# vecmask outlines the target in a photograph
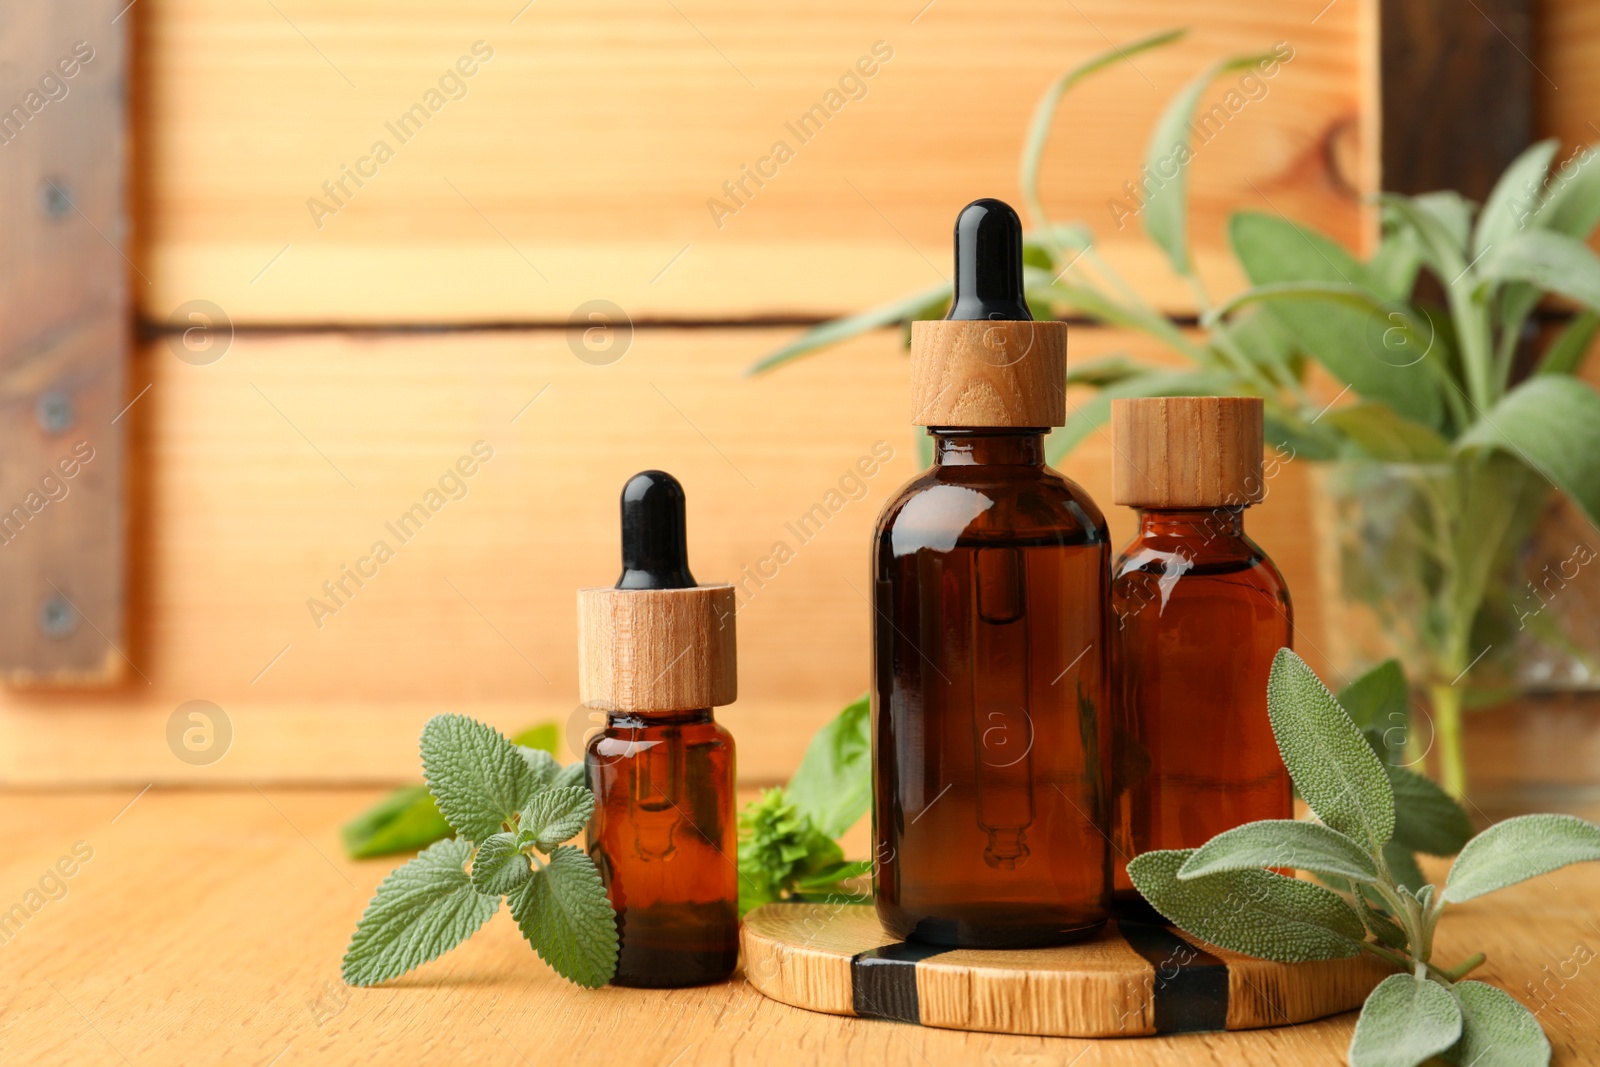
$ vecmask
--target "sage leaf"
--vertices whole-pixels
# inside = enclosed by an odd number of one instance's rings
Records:
[[[1537,212],[1550,164],[1559,145],[1558,139],[1550,138],[1529,146],[1504,170],[1485,201],[1478,218],[1473,236],[1473,255],[1482,255],[1496,244],[1508,240],[1525,227]]]
[[[1592,144],[1579,150],[1558,166],[1547,184],[1537,218],[1537,225],[1578,238],[1587,238],[1600,220],[1600,167],[1597,163],[1597,145]]]
[[[869,331],[897,324],[904,320],[917,318],[923,310],[933,305],[944,305],[951,299],[952,285],[947,281],[860,313],[830,321],[809,329],[799,337],[765,356],[745,372],[747,376],[759,375],[795,359]]]
[[[1445,885],[1444,900],[1460,903],[1577,862],[1600,860],[1600,826],[1572,815],[1536,814],[1507,819],[1492,826],[1468,842],[1454,862]]]
[[[349,985],[369,986],[397,976],[434,959],[464,941],[497,911],[500,898],[483,894],[473,887],[463,866],[472,852],[470,843],[459,838],[437,842],[388,875],[380,885],[360,921],[342,960],[342,976]]]
[[[871,732],[869,699],[864,695],[843,709],[836,717],[813,736],[799,765],[786,786],[787,797],[800,814],[809,817],[814,827],[832,839],[842,835],[866,814],[871,805]]]
[[[550,788],[535,795],[521,813],[520,830],[531,835],[538,850],[548,853],[557,845],[570,839],[582,831],[594,811],[594,795],[586,788],[569,788]]]
[[[1460,804],[1429,778],[1401,767],[1385,766],[1394,795],[1396,812],[1394,842],[1412,851],[1437,856],[1450,856],[1459,853],[1474,834],[1470,816]]]
[[[1370,669],[1340,690],[1336,699],[1359,728],[1374,727],[1382,729],[1404,724],[1409,718],[1409,690],[1402,668],[1396,659],[1389,659]]]
[[[1349,1051],[1350,1067],[1414,1067],[1454,1046],[1462,1034],[1462,1013],[1450,991],[1440,984],[1406,973],[1392,975],[1379,984],[1368,997],[1359,1016]]]
[[[585,853],[572,846],[561,846],[550,854],[549,862],[509,897],[513,917],[526,940],[559,975],[587,988],[597,988],[609,982],[615,972],[618,944],[616,918],[595,865]]]
[[[1240,211],[1229,222],[1229,241],[1252,286],[1262,287],[1275,283],[1339,285],[1365,294],[1369,309],[1314,297],[1275,300],[1266,306],[1290,329],[1300,348],[1365,399],[1385,403],[1397,413],[1432,428],[1441,424],[1444,405],[1439,382],[1424,357],[1383,360],[1372,349],[1371,330],[1384,299],[1373,291],[1381,285],[1370,277],[1366,267],[1328,236],[1273,215]],[[1415,322],[1421,317],[1413,312],[1408,317]]]
[[[1343,433],[1348,440],[1370,458],[1389,462],[1410,463],[1426,463],[1447,461],[1450,454],[1449,444],[1437,433],[1428,427],[1397,414],[1386,405],[1377,403],[1360,403],[1337,408],[1326,413],[1322,418]],[[1359,725],[1366,726],[1367,722],[1345,703],[1341,692],[1340,701]],[[1408,706],[1402,698],[1402,710]],[[1361,684],[1360,678],[1351,687]]]
[[[1395,841],[1391,841],[1383,846],[1382,855],[1393,879],[1399,887],[1415,893],[1428,883],[1413,854],[1409,849]]]
[[[1394,797],[1382,765],[1350,718],[1306,663],[1285,647],[1275,657],[1268,682],[1268,712],[1281,755],[1300,794],[1323,823],[1349,837],[1370,854],[1375,852],[1392,837],[1395,817]]]
[[[1245,824],[1214,836],[1191,856],[1178,871],[1178,878],[1185,881],[1221,872],[1270,867],[1299,869],[1372,884],[1378,880],[1376,867],[1369,855],[1348,837],[1320,824],[1295,820],[1262,820]]]
[[[546,750],[524,746],[518,746],[518,751],[528,766],[533,780],[535,791],[551,787],[560,773],[561,767],[552,754]]]
[[[1136,888],[1154,908],[1174,924],[1211,944],[1259,958],[1289,962],[1346,958],[1358,954],[1365,932],[1360,918],[1337,894],[1314,884],[1258,869],[1225,872],[1188,880],[1179,879],[1178,872],[1195,850],[1143,852],[1128,864],[1128,873]]]
[[[1531,228],[1508,236],[1487,252],[1477,269],[1481,276],[1500,282],[1520,281],[1529,283],[1540,289],[1558,293],[1593,308],[1600,308],[1600,258],[1580,239],[1543,229]]]
[[[479,845],[473,857],[470,877],[473,885],[481,892],[498,896],[510,893],[529,878],[531,870],[527,856],[520,851],[517,833],[503,832],[492,835]]]
[[[522,752],[494,728],[461,715],[449,714],[432,717],[424,727],[420,744],[425,778],[440,810],[457,834],[477,843],[508,826],[536,787],[533,773]]]
[[[1352,895],[1358,910],[1366,926],[1380,942],[1392,948],[1404,950],[1408,947],[1408,938],[1404,930],[1387,912],[1378,910],[1367,899],[1365,893],[1355,890]]]
[[[1551,1046],[1537,1020],[1520,1002],[1502,990],[1481,982],[1465,981],[1456,984],[1453,991],[1462,1015],[1462,1031],[1459,1043],[1441,1055],[1447,1062],[1464,1067],[1545,1067],[1551,1059]]]
[[[1146,150],[1145,165],[1149,191],[1142,209],[1142,221],[1152,241],[1166,253],[1175,272],[1186,276],[1194,274],[1188,239],[1188,170],[1194,151],[1191,147],[1191,130],[1200,96],[1213,81],[1224,74],[1260,66],[1264,69],[1279,58],[1273,53],[1233,56],[1214,63],[1178,91],[1157,121]]]
[[[1568,375],[1532,376],[1500,399],[1492,411],[1458,438],[1457,449],[1501,448],[1542,475],[1584,510],[1590,521],[1600,525],[1600,465],[1592,461],[1600,451],[1600,397],[1591,386]]]
[[[1532,373],[1536,375],[1559,374],[1575,374],[1600,327],[1600,314],[1586,309],[1571,320],[1548,346]]]

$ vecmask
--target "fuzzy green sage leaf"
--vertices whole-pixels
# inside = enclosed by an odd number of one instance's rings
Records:
[[[1572,815],[1537,814],[1511,818],[1496,824],[1469,841],[1456,859],[1447,878],[1444,900],[1451,902],[1466,901],[1574,863],[1600,860],[1600,826]]]
[[[1300,869],[1366,883],[1376,882],[1378,875],[1376,866],[1368,855],[1348,837],[1320,824],[1294,820],[1263,820],[1245,824],[1215,836],[1193,854],[1178,871],[1178,878],[1185,881],[1215,873],[1269,867]]]
[[[1462,1033],[1462,1015],[1454,997],[1443,985],[1407,973],[1389,976],[1370,994],[1360,1014],[1349,1051],[1350,1067],[1414,1067],[1454,1046]]]
[[[1517,1000],[1498,988],[1476,981],[1456,983],[1453,991],[1461,1011],[1463,1023],[1460,1041],[1441,1056],[1448,1062],[1463,1067],[1545,1067],[1551,1059],[1551,1046],[1535,1017]]]
[[[1275,656],[1268,683],[1268,714],[1282,757],[1298,790],[1315,814],[1328,826],[1348,836],[1369,853],[1379,850],[1392,836],[1395,818],[1394,796],[1381,763],[1356,726],[1308,665],[1286,647]]]
[[[1366,932],[1359,917],[1339,895],[1317,885],[1258,869],[1223,872],[1189,880],[1180,879],[1177,874],[1195,850],[1143,852],[1128,864],[1128,873],[1136,888],[1155,909],[1179,927],[1212,944],[1259,958],[1289,962],[1346,958],[1357,954]]]

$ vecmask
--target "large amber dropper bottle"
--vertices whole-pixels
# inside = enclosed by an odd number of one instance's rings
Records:
[[[1100,719],[1106,702],[1108,538],[1104,517],[1081,488],[1044,464],[1044,435],[1064,422],[1065,323],[1032,321],[1023,296],[1021,226],[1013,209],[996,199],[969,204],[956,220],[956,296],[948,319],[912,325],[913,424],[929,427],[935,446],[934,466],[906,486],[884,511],[873,543],[875,668],[873,681],[875,885],[878,916],[891,933],[945,945],[1003,947],[1057,944],[1095,931],[1107,918],[1110,896],[1109,844],[1105,826]]]
[[[1184,397],[1116,400],[1112,409],[1114,501],[1137,509],[1139,528],[1114,565],[1112,592],[1113,705],[1113,838],[1116,848],[1115,891],[1119,913],[1140,914],[1144,908],[1125,871],[1127,859],[1148,850],[1199,847],[1216,834],[1254,820],[1292,818],[1291,784],[1277,748],[1266,709],[1266,688],[1273,658],[1293,640],[1292,608],[1285,580],[1269,558],[1244,532],[1244,509],[1262,499],[1263,403],[1258,397]]]
[[[645,471],[631,478],[621,494],[623,572],[613,588],[579,589],[580,699],[607,714],[607,726],[586,745],[585,763],[596,806],[588,831],[588,849],[601,874],[617,916],[620,945],[614,984],[651,987],[691,986],[727,979],[738,962],[738,929],[733,738],[713,717],[713,707],[732,703],[736,696],[735,596],[732,585],[698,586],[687,564],[684,491],[665,471]]]

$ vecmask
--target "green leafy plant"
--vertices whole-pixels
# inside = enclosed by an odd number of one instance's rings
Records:
[[[417,785],[398,788],[341,827],[341,835],[346,854],[353,859],[371,858],[419,850],[452,834],[451,826],[440,812],[432,794],[426,786]],[[542,723],[523,730],[511,739],[512,744],[556,754],[560,738],[559,727],[554,723]]]
[[[1175,360],[1157,364],[1117,352],[1071,366],[1066,382],[1095,391],[1049,439],[1054,463],[1108,420],[1112,398],[1166,395],[1252,395],[1264,398],[1268,440],[1287,456],[1341,463],[1331,489],[1349,501],[1358,525],[1341,557],[1347,597],[1372,606],[1394,646],[1431,694],[1441,782],[1458,796],[1466,783],[1459,732],[1468,685],[1505,677],[1522,625],[1513,598],[1524,582],[1517,558],[1553,485],[1600,522],[1600,395],[1574,375],[1600,324],[1600,260],[1584,243],[1600,220],[1600,163],[1591,149],[1551,171],[1556,142],[1534,144],[1510,166],[1481,207],[1450,191],[1380,198],[1384,235],[1374,254],[1362,261],[1329,237],[1271,210],[1235,213],[1228,226],[1229,245],[1251,287],[1222,301],[1213,300],[1195,267],[1188,230],[1188,171],[1199,151],[1191,140],[1197,100],[1213,80],[1246,71],[1270,78],[1290,57],[1280,52],[1234,56],[1208,66],[1176,94],[1150,135],[1137,214],[1151,240],[1196,296],[1198,329],[1182,328],[1101,258],[1088,226],[1050,220],[1039,193],[1039,170],[1061,96],[1081,80],[1140,53],[1175,42],[1184,32],[1170,30],[1113,47],[1057,77],[1040,100],[1023,144],[1020,183],[1032,225],[1025,238],[1025,290],[1035,318],[1083,317],[1151,338]],[[947,310],[951,287],[946,283],[817,327],[763,358],[751,371],[764,372],[868,330],[935,318]],[[1582,308],[1536,362],[1518,356],[1531,316],[1547,294],[1558,294]],[[1344,388],[1332,396],[1313,391],[1307,379],[1316,364]],[[1536,618],[1542,641],[1572,654],[1572,646],[1545,616]],[[1445,303],[1436,307],[1420,296],[1419,275],[1429,275]],[[1413,759],[1425,743],[1413,735]]]
[[[415,858],[393,871],[380,885],[357,926],[343,959],[342,976],[350,985],[367,986],[399,976],[459,945],[494,915],[504,897],[524,938],[553,969],[570,981],[590,989],[606,984],[615,972],[618,944],[615,916],[596,866],[583,850],[565,843],[582,832],[595,806],[581,763],[561,767],[548,751],[514,744],[492,728],[461,715],[440,715],[425,724],[420,745],[427,790],[455,837],[432,843]]]
[[[783,900],[816,900],[854,890],[848,883],[870,872],[871,860],[847,861],[837,840],[870,810],[871,768],[870,707],[865,696],[843,709],[838,716],[814,735],[800,764],[786,786],[764,791],[760,799],[747,805],[740,815],[739,870],[741,915],[756,905]]]
[[[1135,856],[1127,870],[1136,887],[1161,914],[1199,939],[1259,958],[1295,962],[1373,955],[1398,971],[1374,988],[1361,1011],[1349,1052],[1351,1067],[1412,1067],[1438,1055],[1451,1064],[1491,1067],[1548,1063],[1551,1048],[1536,1020],[1518,1001],[1493,986],[1464,979],[1486,960],[1482,952],[1445,967],[1434,960],[1435,931],[1445,908],[1578,862],[1600,860],[1600,826],[1569,815],[1530,815],[1504,820],[1463,843],[1442,887],[1397,870],[1395,845],[1414,871],[1411,850],[1451,849],[1460,834],[1453,803],[1426,780],[1385,763],[1372,743],[1372,726],[1363,727],[1295,653],[1284,648],[1274,662],[1268,689],[1269,715],[1281,754],[1299,793],[1319,821],[1272,820],[1249,823],[1218,835],[1197,849],[1154,851]],[[1344,692],[1372,708],[1384,706],[1395,681],[1388,666]],[[1283,876],[1267,868],[1293,868],[1313,873],[1326,885]]]

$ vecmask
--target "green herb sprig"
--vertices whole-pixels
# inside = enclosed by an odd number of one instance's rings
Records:
[[[522,934],[544,961],[565,978],[588,989],[605,985],[615,973],[618,944],[615,916],[595,864],[583,850],[565,843],[582,832],[595,807],[581,762],[563,768],[548,751],[514,744],[488,725],[454,714],[436,716],[424,726],[420,746],[428,793],[456,836],[432,844],[382,881],[356,929],[343,959],[342,976],[350,985],[369,986],[401,975],[460,945],[494,915],[504,897]]]
[[[1167,919],[1207,942],[1259,958],[1295,962],[1373,955],[1398,970],[1371,993],[1362,1010],[1348,1054],[1351,1067],[1413,1067],[1437,1056],[1452,1064],[1495,1067],[1549,1063],[1550,1045],[1534,1016],[1508,993],[1484,983],[1463,980],[1486,960],[1481,952],[1445,967],[1434,960],[1435,931],[1448,904],[1463,902],[1577,862],[1600,860],[1600,826],[1570,815],[1540,814],[1508,819],[1465,841],[1442,887],[1423,882],[1410,853],[1451,847],[1461,829],[1454,807],[1432,782],[1383,762],[1372,741],[1373,723],[1364,729],[1298,656],[1284,648],[1275,658],[1268,689],[1268,710],[1278,747],[1298,791],[1319,821],[1256,821],[1218,835],[1197,849],[1154,851],[1136,856],[1127,870],[1138,891]],[[1369,709],[1392,704],[1396,673],[1385,668],[1345,691]],[[1278,874],[1266,868],[1294,868],[1315,874],[1333,889]]]
[[[847,861],[837,840],[868,812],[871,802],[870,701],[864,696],[843,709],[838,716],[814,735],[800,764],[786,786],[764,791],[760,799],[747,805],[739,817],[740,915],[760,904],[782,900],[817,900],[847,892],[856,895],[850,881],[871,872],[871,860]]]

